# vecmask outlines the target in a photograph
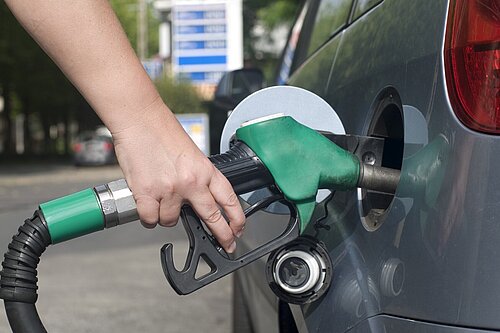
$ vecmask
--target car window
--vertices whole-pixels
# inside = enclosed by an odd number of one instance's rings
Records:
[[[112,142],[112,138],[108,137],[109,136],[100,135],[96,135],[94,138],[100,141],[103,141]]]
[[[91,140],[94,136],[94,132],[89,131],[85,131],[78,136],[78,140],[81,141],[86,141]]]
[[[224,94],[229,90],[229,85],[231,84],[229,81],[230,75],[227,73],[225,73],[218,84],[217,89],[215,93],[215,96],[220,96]]]
[[[358,0],[354,12],[353,16],[351,18],[351,22],[357,19],[362,15],[372,8],[376,5],[380,3],[382,0]]]
[[[281,63],[279,67],[278,76],[276,81],[279,86],[285,84],[291,74],[292,70],[292,66],[294,63],[295,52],[297,48],[297,44],[299,39],[309,6],[309,2],[306,2],[303,7],[292,28],[286,45],[283,53]]]
[[[353,1],[354,0],[322,0],[319,4],[314,21],[313,30],[310,39],[310,43],[308,49],[308,56],[315,51],[327,41],[336,33],[340,31],[347,24]]]

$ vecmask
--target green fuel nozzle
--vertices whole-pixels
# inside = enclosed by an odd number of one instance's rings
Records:
[[[287,116],[281,117],[250,124],[239,128],[236,132],[236,137],[250,147],[263,162],[273,176],[276,184],[287,200],[294,203],[297,207],[301,223],[301,231],[303,231],[309,222],[315,206],[318,189],[325,188],[340,190],[348,190],[356,187],[360,172],[360,164],[358,159],[352,154],[338,146],[319,133],[299,123],[292,118]]]
[[[399,181],[399,171],[361,163],[356,155],[340,147],[323,135],[299,123],[289,116],[284,116],[258,122],[253,122],[240,128],[236,132],[236,138],[249,146],[263,162],[273,176],[275,184],[279,187],[285,198],[296,205],[301,223],[301,231],[304,231],[310,221],[315,206],[316,195],[319,189],[341,190],[352,190],[358,187],[384,192],[394,193]]]

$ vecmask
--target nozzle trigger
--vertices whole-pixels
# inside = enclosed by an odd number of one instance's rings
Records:
[[[286,229],[278,237],[240,257],[232,259],[208,232],[204,228],[200,220],[191,207],[185,205],[181,211],[181,219],[189,239],[189,249],[185,264],[181,272],[174,267],[173,250],[173,243],[165,244],[160,250],[162,267],[165,275],[172,288],[180,295],[185,295],[211,283],[275,250],[298,237],[300,229],[299,219],[296,208],[290,203],[284,200],[280,193],[266,198],[256,203],[245,210],[245,216],[247,217],[277,201],[282,201],[290,210],[290,219]],[[196,272],[201,258],[210,266],[210,272],[196,279]]]

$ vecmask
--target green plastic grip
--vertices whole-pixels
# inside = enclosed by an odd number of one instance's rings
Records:
[[[89,188],[39,205],[46,221],[51,238],[53,244],[59,243],[71,239],[75,238],[104,229],[104,217],[96,194],[93,189]]]
[[[356,188],[359,177],[360,163],[358,158],[349,152],[341,148],[314,130],[299,123],[289,116],[285,116],[252,124],[239,128],[236,132],[236,137],[248,145],[263,162],[272,175],[276,183],[286,198],[297,206],[301,224],[301,232],[303,232],[309,223],[316,204],[315,199],[318,189],[349,190]]]

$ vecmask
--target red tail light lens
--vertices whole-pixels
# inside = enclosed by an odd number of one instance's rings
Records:
[[[446,70],[447,84],[451,102],[456,115],[467,127],[479,131],[492,134],[500,134],[500,0],[451,0],[448,21],[446,40],[444,53]]]
[[[111,151],[113,148],[113,144],[109,142],[105,142],[103,143],[104,147],[104,150],[107,151]]]
[[[81,143],[77,143],[73,145],[73,149],[75,153],[81,152],[82,148],[82,144]]]

